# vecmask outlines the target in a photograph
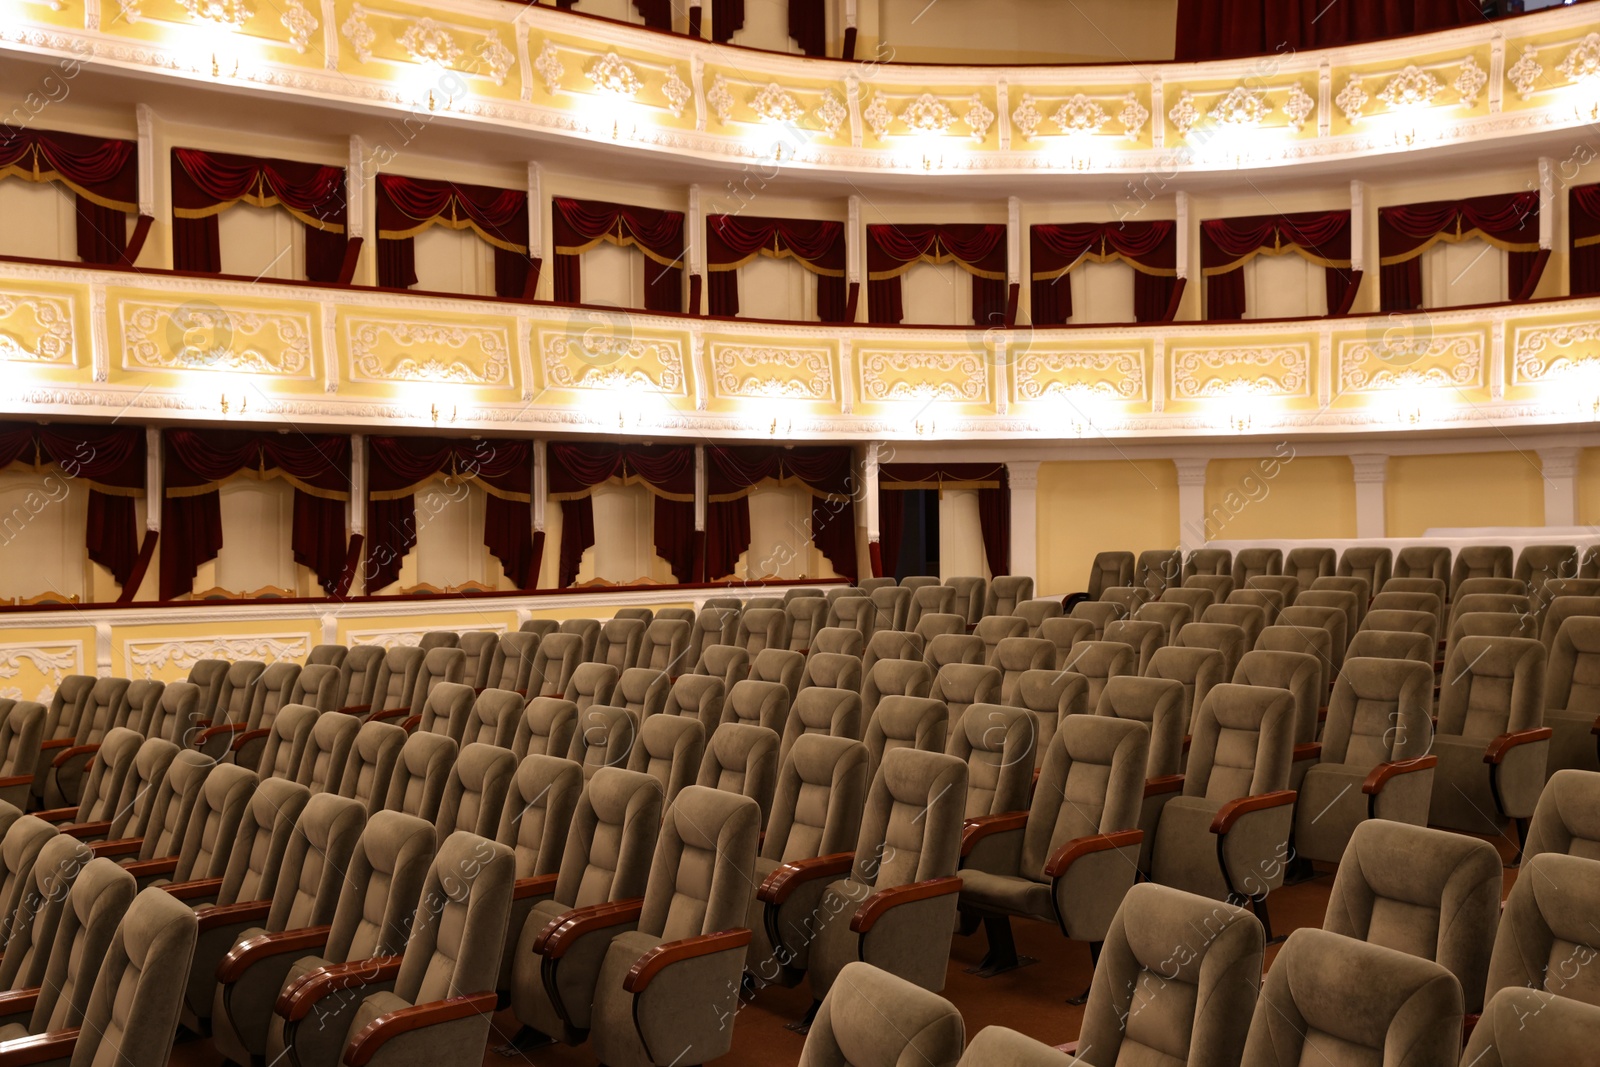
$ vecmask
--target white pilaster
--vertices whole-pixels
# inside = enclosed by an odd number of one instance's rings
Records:
[[[1015,575],[1024,575],[1037,578],[1038,554],[1037,486],[1040,463],[1036,461],[1011,461],[1006,464],[1008,473],[1010,500],[1010,572]]]
[[[705,532],[708,497],[708,487],[704,445],[695,445],[694,524],[696,532]]]
[[[1539,186],[1539,247],[1547,251],[1553,249],[1557,217],[1557,198],[1555,194],[1555,161],[1548,157],[1541,157],[1538,162]]]
[[[1350,184],[1351,254],[1351,270],[1364,272],[1366,260],[1366,248],[1365,183],[1354,179]]]
[[[880,522],[878,506],[879,464],[879,442],[868,442],[866,450],[866,456],[864,464],[864,506],[865,522],[869,543],[877,543],[880,539]]]
[[[1578,464],[1579,450],[1575,448],[1550,448],[1539,450],[1545,495],[1545,508],[1544,525],[1554,527],[1565,527],[1578,525]]]
[[[863,291],[858,299],[857,319],[859,322],[865,303],[865,295],[862,274],[862,265],[864,258],[864,232],[861,221],[861,204],[859,196],[849,196],[847,203],[847,213],[846,234],[847,246],[846,279],[847,285],[859,285]]]
[[[1176,468],[1179,497],[1180,547],[1187,552],[1203,547],[1207,539],[1205,520],[1205,487],[1209,458],[1175,458],[1173,462]]]
[[[533,443],[533,468],[532,511],[533,527],[535,532],[543,532],[545,528],[548,491],[547,486],[547,465],[546,440],[536,438]]]
[[[146,432],[147,455],[146,462],[146,529],[152,531],[160,531],[162,504],[164,498],[164,470],[162,442],[162,431],[155,427],[147,427]]]
[[[1019,284],[1021,278],[1022,240],[1020,199],[1014,196],[1007,199],[1007,280],[1010,285]]]
[[[1175,244],[1176,267],[1176,277],[1185,279],[1189,277],[1190,221],[1190,207],[1188,194],[1180,190],[1176,195]]]
[[[376,179],[377,166],[364,139],[358,136],[348,138],[348,158],[346,174],[348,237],[363,239],[363,253],[359,255],[352,281],[360,285],[373,285],[377,284]]]
[[[1386,538],[1386,515],[1385,492],[1388,457],[1383,455],[1351,455],[1351,460],[1356,491],[1356,535],[1360,538]]]
[[[364,535],[365,518],[368,490],[367,452],[365,446],[365,435],[353,434],[350,439],[351,457],[351,488],[348,508],[347,525],[352,535]]]

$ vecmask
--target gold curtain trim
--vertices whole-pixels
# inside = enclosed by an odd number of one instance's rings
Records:
[[[1208,277],[1231,272],[1261,255],[1276,256],[1287,254],[1292,252],[1315,265],[1333,269],[1350,269],[1351,260],[1334,260],[1319,256],[1294,243],[1287,243],[1274,248],[1258,248],[1227,264],[1204,268],[1201,274]]]
[[[569,255],[576,255],[596,247],[602,242],[611,243],[620,247],[637,247],[641,253],[651,260],[663,266],[672,267],[682,265],[682,256],[672,259],[664,257],[639,243],[633,236],[609,232],[580,245],[556,246],[554,250],[556,254]],[[623,225],[619,219],[618,226]]]
[[[409,486],[394,490],[369,492],[366,497],[372,501],[387,501],[415,495],[420,490],[436,482],[441,482],[447,485],[453,483],[476,483],[486,494],[502,499],[520,503],[531,503],[531,494],[499,489],[474,473],[448,473],[440,471],[432,474]]]
[[[413,237],[438,224],[454,230],[470,229],[485,241],[495,247],[520,254],[527,254],[527,246],[505,241],[490,234],[469,219],[465,218],[457,220],[436,216],[406,230],[379,230],[380,239],[399,240]]]
[[[931,480],[910,482],[906,481],[894,481],[880,482],[880,489],[887,490],[964,489],[999,489],[1001,484],[998,480],[944,481],[935,479]]]
[[[1438,233],[1410,252],[1380,258],[1380,266],[1387,266],[1399,264],[1418,257],[1438,243],[1459,243],[1475,237],[1483,240],[1492,246],[1508,252],[1536,252],[1540,250],[1538,243],[1524,244],[1512,243],[1490,236],[1475,228],[1470,228],[1457,233],[1445,232]]]
[[[626,486],[638,484],[643,486],[653,496],[672,501],[694,503],[694,494],[681,494],[665,492],[646,482],[642,475],[635,473],[626,473],[621,476],[613,476],[577,492],[555,493],[549,494],[548,499],[558,501],[582,499],[591,495],[596,485],[615,485]]]
[[[752,485],[729,493],[709,494],[707,498],[708,502],[728,502],[749,496],[758,489],[774,487],[785,488],[797,488],[813,498],[829,500],[837,498],[849,497],[851,494],[837,493],[829,493],[818,490],[803,481],[797,475],[785,475],[778,478],[764,478]]]
[[[78,480],[67,474],[60,464],[55,462],[29,461],[25,459],[18,459],[0,469],[9,470],[27,470],[41,475],[52,472],[59,472],[70,481]],[[86,480],[90,489],[108,496],[142,498],[146,495],[144,488],[111,486],[92,480]]]
[[[326,500],[346,501],[350,499],[348,492],[324,489],[310,485],[295,477],[275,468],[265,470],[242,468],[229,477],[240,476],[260,481],[279,479],[286,481],[294,488],[311,496]],[[220,490],[225,481],[213,481],[196,486],[180,487],[168,487],[165,491],[166,498],[172,499],[193,497]]]
[[[345,233],[345,225],[319,219],[282,203],[276,196],[268,195],[247,194],[236,200],[226,201],[203,208],[173,208],[173,213],[176,218],[195,219],[218,215],[241,202],[260,207],[281,207],[293,217],[312,228],[333,233]]]
[[[1572,244],[1573,248],[1589,247],[1600,243],[1600,233],[1593,236],[1573,239]]]
[[[760,256],[777,259],[793,258],[807,271],[817,275],[831,277],[843,277],[846,272],[842,269],[830,269],[817,267],[788,249],[776,250],[764,247],[740,260],[728,263],[707,265],[707,270],[711,272],[734,270],[751,263]]]
[[[1137,272],[1151,276],[1162,277],[1176,277],[1177,269],[1153,268],[1145,266],[1118,252],[1097,253],[1092,251],[1087,251],[1076,260],[1064,267],[1053,271],[1037,271],[1032,273],[1031,279],[1037,281],[1053,280],[1061,277],[1085,262],[1109,263],[1114,262],[1123,262]]]
[[[35,153],[35,169],[29,169],[15,163],[0,169],[0,179],[7,177],[19,177],[26,181],[37,183],[58,182],[66,186],[78,195],[100,206],[129,213],[137,212],[137,204],[112,200],[90,191],[65,177],[53,169],[41,170],[37,169],[37,153]]]
[[[885,271],[869,272],[868,276],[869,280],[885,280],[901,276],[919,263],[928,263],[938,265],[954,262],[964,271],[974,276],[991,280],[1005,281],[1007,277],[1005,272],[987,271],[975,268],[957,258],[953,253],[942,252],[933,254],[924,254],[893,269]]]

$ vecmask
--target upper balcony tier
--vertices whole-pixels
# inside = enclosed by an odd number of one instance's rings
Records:
[[[948,187],[1060,183],[1063,177],[1162,183],[1185,173],[1228,178],[1240,170],[1297,166],[1324,175],[1416,166],[1416,149],[1443,149],[1456,167],[1482,154],[1565,157],[1583,149],[1580,133],[1600,119],[1600,11],[1588,4],[1380,43],[1215,62],[1000,67],[890,63],[882,41],[857,50],[857,60],[815,59],[750,49],[546,8],[485,0],[326,0],[252,6],[240,0],[13,0],[0,23],[0,51],[14,58],[0,84],[18,104],[3,121],[28,126],[67,95],[80,91],[106,102],[202,94],[220,110],[271,99],[304,118],[326,108],[371,116],[397,128],[433,121],[478,136],[581,146],[596,163],[628,157],[711,170],[837,174],[862,183],[937,175]],[[91,90],[78,78],[86,68],[106,73]]]

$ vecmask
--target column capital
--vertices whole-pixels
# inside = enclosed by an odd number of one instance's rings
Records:
[[[1577,474],[1580,449],[1574,447],[1554,447],[1537,449],[1541,464],[1541,473],[1546,478],[1573,478]]]
[[[1007,461],[1005,465],[1007,469],[1009,488],[1013,490],[1035,491],[1038,486],[1038,472],[1041,464],[1037,461]]]
[[[1353,472],[1353,479],[1356,484],[1383,484],[1386,480],[1386,473],[1389,457],[1385,455],[1368,455],[1350,455]]]
[[[1176,457],[1172,460],[1177,472],[1177,481],[1180,486],[1204,486],[1206,482],[1206,474],[1210,460],[1209,457]]]

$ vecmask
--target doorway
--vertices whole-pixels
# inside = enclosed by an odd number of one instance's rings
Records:
[[[909,576],[929,575],[940,576],[940,494],[938,489],[911,489],[895,494],[901,498],[902,526],[895,577],[899,581]]]

